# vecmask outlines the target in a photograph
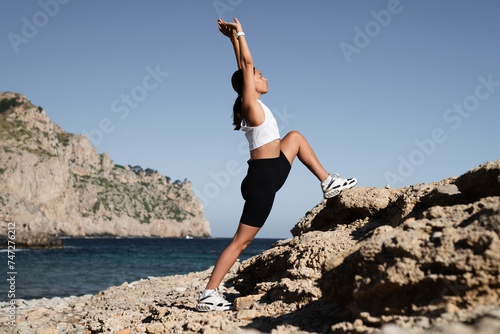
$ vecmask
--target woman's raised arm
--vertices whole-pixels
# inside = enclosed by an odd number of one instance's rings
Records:
[[[244,118],[249,126],[257,126],[263,123],[265,119],[264,111],[257,101],[256,95],[254,71],[254,67],[252,58],[241,24],[238,19],[234,18],[234,23],[223,21],[219,19],[219,29],[227,36],[223,31],[231,30],[235,37],[239,47],[239,61],[238,65],[243,73],[243,87],[242,94],[243,104],[242,109]]]
[[[233,29],[227,26],[224,21],[219,18],[218,20],[219,28],[219,29],[223,35],[227,36],[230,40],[233,46],[234,51],[237,63],[238,69],[242,69],[240,62],[240,50],[239,43],[238,39],[236,35],[236,30]]]

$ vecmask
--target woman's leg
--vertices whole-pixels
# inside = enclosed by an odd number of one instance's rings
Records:
[[[208,283],[205,289],[217,289],[222,280],[235,262],[241,253],[253,240],[260,228],[247,225],[240,223],[236,232],[231,242],[220,255],[216,263]]]
[[[301,162],[318,178],[321,182],[325,180],[329,175],[323,167],[316,156],[314,152],[303,135],[296,131],[291,131],[282,139],[281,144],[281,150],[285,155],[290,163],[291,165],[295,157],[298,157]]]

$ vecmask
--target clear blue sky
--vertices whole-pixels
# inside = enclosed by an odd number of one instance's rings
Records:
[[[458,175],[484,162],[498,159],[500,138],[500,1],[410,1],[268,1],[246,0],[188,1],[72,0],[1,1],[0,6],[0,90],[23,93],[36,105],[42,106],[54,122],[70,133],[87,133],[99,153],[108,152],[115,163],[153,168],[174,180],[187,178],[194,184],[196,194],[204,201],[206,219],[210,221],[214,238],[233,236],[243,205],[239,186],[246,172],[248,153],[244,135],[231,129],[231,112],[235,94],[230,87],[230,77],[236,66],[230,43],[217,29],[217,17],[230,21],[235,15],[241,21],[257,68],[268,78],[270,90],[262,99],[276,115],[283,136],[290,130],[299,130],[308,140],[327,170],[348,177],[357,177],[362,187],[398,187],[423,182],[431,182]],[[318,182],[296,159],[289,179],[277,196],[274,208],[259,237],[291,237],[289,231],[304,214],[323,199]]]

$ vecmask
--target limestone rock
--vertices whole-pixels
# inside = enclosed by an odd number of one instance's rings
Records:
[[[59,334],[59,331],[56,329],[45,329],[38,331],[37,334]]]
[[[236,310],[240,311],[242,310],[249,309],[257,302],[261,300],[264,295],[265,294],[260,294],[258,295],[251,295],[242,297],[235,299],[234,303]]]
[[[464,203],[468,203],[469,199],[460,192],[454,183],[457,177],[451,177],[439,182],[423,184],[418,184],[400,189],[396,194],[396,198],[392,205],[388,206],[383,218],[386,221],[392,226],[397,226],[407,219],[416,216],[422,211],[434,206],[446,206]]]
[[[307,305],[320,305],[328,311],[321,311],[325,323],[331,323],[331,332],[336,333],[371,332],[391,322],[398,326],[385,328],[384,332],[415,328],[419,331],[440,328],[445,332],[455,327],[447,324],[470,323],[500,306],[500,255],[500,196],[471,196],[470,192],[464,193],[455,181],[462,178],[451,177],[439,182],[413,185],[399,189],[355,188],[343,192],[336,198],[324,201],[307,213],[292,230],[294,238],[277,242],[268,250],[242,263],[238,274],[232,282],[243,295],[263,294],[260,302],[279,302],[303,306],[302,317],[306,314]],[[488,173],[476,171],[481,177],[489,178]],[[495,317],[493,328],[497,328],[500,317]],[[462,325],[473,334],[477,331],[467,325]],[[490,171],[493,164],[487,164],[482,167]]]
[[[46,249],[63,248],[63,242],[58,238],[52,235],[45,233],[34,233],[26,231],[15,235],[15,248],[18,249],[22,248],[35,249]],[[2,242],[2,248],[8,248],[9,243],[7,241],[11,239],[7,239]]]
[[[500,266],[500,197],[487,197],[473,203],[442,207],[438,206],[422,211],[419,216],[406,219],[398,228],[382,226],[374,230],[370,237],[360,242],[353,248],[330,258],[324,263],[324,273],[320,284],[325,300],[338,303],[348,317],[357,318],[363,310],[376,317],[395,315],[422,315],[438,317],[445,312],[464,309],[473,309],[478,306],[500,306],[499,270]]]
[[[242,310],[237,313],[237,319],[247,320],[251,320],[258,317],[259,315],[259,313],[255,310]]]
[[[467,172],[459,177],[455,182],[455,183],[462,192],[478,198],[490,196],[500,196],[500,160],[487,162]]]
[[[361,225],[354,224],[349,228],[340,228],[336,230],[323,232],[319,231],[312,231],[288,240],[279,241],[268,250],[243,262],[240,267],[239,274],[233,281],[234,286],[243,294],[265,294],[265,298],[271,301],[282,301],[288,303],[308,303],[321,298],[321,293],[317,281],[322,276],[322,266],[326,259],[353,246],[356,242],[348,235]]]
[[[378,188],[355,187],[342,192],[341,194],[327,201],[324,201],[305,216],[292,230],[292,235],[297,236],[312,230],[328,230],[334,228],[338,224],[347,223],[359,219],[363,219],[367,217],[373,217],[380,213],[396,200],[397,190]]]

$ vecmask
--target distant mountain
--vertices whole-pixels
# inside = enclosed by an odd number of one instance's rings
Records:
[[[155,170],[126,166],[115,165],[107,153],[98,154],[86,136],[67,133],[51,121],[43,109],[35,106],[22,94],[6,92],[0,94],[0,220],[3,216],[16,223],[16,232],[27,230],[35,232],[44,232],[61,236],[86,236],[203,237],[210,236],[209,222],[204,219],[202,204],[193,194],[190,181],[170,183],[170,178],[161,175]],[[6,235],[6,228],[3,223],[0,234]]]

